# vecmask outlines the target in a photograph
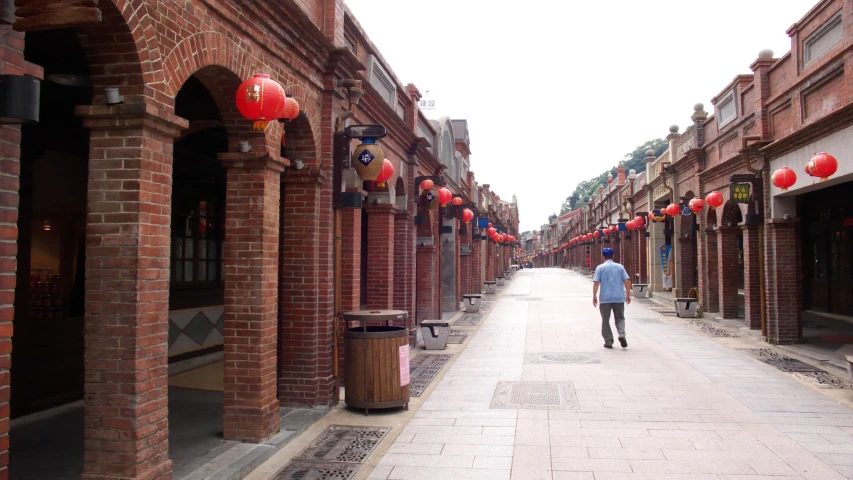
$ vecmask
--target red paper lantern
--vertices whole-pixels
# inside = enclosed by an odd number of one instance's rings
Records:
[[[452,192],[445,187],[439,187],[438,192],[439,204],[443,206],[448,204],[452,198]]]
[[[286,96],[283,88],[278,82],[271,80],[268,74],[256,74],[241,84],[236,93],[236,105],[241,114],[246,118],[253,121],[253,130],[264,130],[269,122],[278,118],[286,104]]]
[[[634,221],[632,220],[630,220],[625,223],[627,229],[630,230],[634,230]]]
[[[489,228],[493,227],[493,223],[491,222],[489,222],[488,225]]]
[[[711,208],[715,209],[723,205],[724,201],[724,197],[720,192],[716,191],[712,191],[706,196],[705,201]]]
[[[433,189],[434,187],[434,183],[433,181],[429,179],[424,179],[420,184],[420,186],[421,190],[425,191],[429,191]]]
[[[774,172],[771,179],[773,184],[783,192],[787,191],[792,186],[796,183],[797,178],[795,172],[786,166],[784,166]]]
[[[507,238],[510,243],[514,243],[515,241],[515,237],[509,234]]]
[[[831,155],[824,152],[821,152],[817,154],[808,162],[807,167],[809,170],[809,174],[813,176],[820,177],[821,181],[825,181],[837,171],[838,165],[836,158]]]
[[[638,216],[634,218],[635,226],[637,229],[641,229],[645,228],[646,224],[645,225],[645,220],[642,216]]]
[[[670,216],[674,216],[678,215],[679,209],[677,204],[673,203],[670,203],[665,209],[665,214]]]
[[[460,197],[454,197],[452,200],[452,204],[456,206],[462,205],[463,203],[463,199]]]
[[[697,214],[703,211],[705,207],[705,203],[703,199],[697,197],[690,200],[688,206],[690,210]]]
[[[297,101],[290,97],[286,97],[280,113],[279,114],[279,118],[289,120],[293,120],[299,115],[300,111],[300,107]]]
[[[593,232],[593,236],[596,238],[598,238],[602,235],[601,234],[599,230],[595,230],[597,231]]]
[[[386,158],[384,160],[383,167],[379,174],[375,180],[377,186],[382,188],[386,187],[386,182],[392,178],[394,174],[394,168],[392,162]]]
[[[490,225],[487,230],[488,235],[493,236],[497,234],[496,229],[489,224]]]
[[[464,209],[462,214],[463,220],[463,221],[467,222],[471,221],[474,217],[474,216],[473,212],[469,209]]]

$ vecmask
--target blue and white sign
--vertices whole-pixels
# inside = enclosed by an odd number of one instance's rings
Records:
[[[681,211],[681,215],[686,216],[690,215],[693,213],[689,208],[689,207],[685,205]]]
[[[375,157],[370,151],[365,149],[358,157],[358,161],[366,167],[375,159]]]
[[[435,196],[431,191],[426,193],[426,198],[428,202],[432,202],[435,198]]]

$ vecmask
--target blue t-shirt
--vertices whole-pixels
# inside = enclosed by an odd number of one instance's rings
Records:
[[[624,280],[628,280],[629,276],[623,266],[608,259],[606,262],[598,266],[594,272],[593,281],[600,283],[599,303],[624,303],[626,299],[623,285]]]

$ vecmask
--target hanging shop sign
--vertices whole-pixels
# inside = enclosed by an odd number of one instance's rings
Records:
[[[730,185],[730,196],[732,200],[739,204],[748,204],[750,200],[750,190],[751,184],[747,183],[734,183]]]
[[[660,255],[662,274],[662,283],[664,289],[673,289],[673,277],[671,259],[672,245],[660,245]]]

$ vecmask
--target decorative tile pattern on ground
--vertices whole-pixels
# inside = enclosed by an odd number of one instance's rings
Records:
[[[822,371],[815,372],[796,372],[792,373],[793,376],[805,382],[810,384],[819,389],[853,389],[853,384],[842,380],[832,375]]]
[[[466,332],[459,330],[451,329],[449,333],[447,343],[450,344],[459,344],[463,343],[468,336]]]
[[[542,353],[533,353],[525,355],[525,363],[530,364],[600,364],[601,360],[598,354],[589,352],[544,352]]]
[[[572,382],[551,382],[529,381],[514,382],[502,381],[497,384],[490,409],[557,409],[561,410],[570,409],[579,409],[578,400]]]
[[[356,473],[362,464],[391,429],[386,427],[371,427],[336,425],[332,425],[327,428],[307,447],[281,470],[275,475],[274,480],[310,480],[331,479],[348,480]]]
[[[451,324],[454,326],[477,326],[482,318],[479,314],[465,314],[454,322]]]
[[[711,336],[719,337],[738,338],[740,337],[740,335],[730,332],[727,330],[713,325],[701,320],[693,318],[695,319],[690,319],[686,322],[692,326],[701,329],[705,333]]]
[[[771,349],[761,348],[759,349],[742,349],[740,350],[779,370],[790,373],[797,372],[824,372],[822,369],[796,359],[782,355]]]
[[[421,354],[414,358],[410,366],[410,396],[415,397],[419,397],[425,390],[438,373],[453,356],[450,354]]]

